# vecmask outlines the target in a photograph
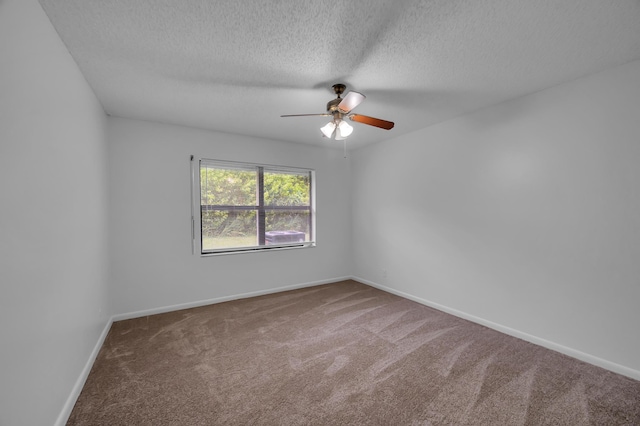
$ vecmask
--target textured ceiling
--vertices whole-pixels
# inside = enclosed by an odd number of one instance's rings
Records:
[[[640,0],[437,0],[433,1],[329,0],[265,0],[257,2],[227,0],[39,0],[44,9],[108,114],[309,144],[341,144],[321,138],[319,128],[328,121],[325,117],[279,118],[283,114],[322,113],[333,96],[330,85],[340,82],[368,96],[355,112],[396,122],[396,128],[387,131],[356,123],[347,144],[354,148],[409,132],[474,110],[640,58]]]

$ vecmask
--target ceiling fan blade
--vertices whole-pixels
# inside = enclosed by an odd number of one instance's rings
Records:
[[[365,96],[358,92],[350,91],[343,99],[338,106],[339,110],[344,113],[348,113],[362,102],[365,98]]]
[[[394,127],[394,123],[389,121],[379,119],[363,115],[352,114],[348,117],[353,121],[354,121],[388,130],[392,129]]]
[[[281,115],[281,117],[294,117],[313,116],[332,116],[331,114],[325,113],[319,113],[315,114],[303,114],[285,115]]]

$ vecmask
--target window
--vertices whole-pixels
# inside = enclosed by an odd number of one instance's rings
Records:
[[[315,246],[314,170],[203,159],[192,160],[194,209],[192,221],[193,225],[194,251],[201,255]]]

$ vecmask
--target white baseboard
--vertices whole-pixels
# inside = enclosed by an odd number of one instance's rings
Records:
[[[84,368],[55,423],[55,426],[64,426],[67,421],[87,379],[92,367],[113,322],[168,312],[258,296],[342,281],[351,279],[379,289],[473,322],[538,345],[564,354],[580,360],[626,376],[636,380],[640,380],[640,371],[635,370],[591,355],[496,323],[465,313],[377,283],[355,276],[347,276],[274,288],[204,300],[173,305],[128,313],[114,315],[107,322]]]
[[[416,302],[487,327],[503,333],[529,342],[561,353],[585,362],[631,378],[636,380],[640,380],[640,371],[623,366],[565,346],[493,322],[430,301],[362,278],[353,275],[351,279]]]
[[[64,405],[55,423],[55,426],[63,426],[66,424],[76,402],[82,390],[100,350],[107,336],[113,321],[111,317],[107,322],[94,347],[82,371]]]
[[[350,279],[352,277],[348,276],[298,284],[263,290],[215,298],[161,307],[115,315],[111,318],[113,322],[163,313],[203,306],[241,299],[253,297],[286,291],[336,282]]]
[[[162,313],[219,303],[269,294],[341,281],[351,279],[351,277],[347,276],[280,287],[276,288],[245,293],[210,299],[167,306],[128,313],[113,315],[107,322],[83,369],[57,419],[54,426],[64,426],[67,421],[87,379],[93,365],[110,329],[113,322]]]

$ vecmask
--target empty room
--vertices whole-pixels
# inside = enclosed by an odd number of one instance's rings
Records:
[[[640,87],[640,2],[636,0],[329,1],[107,0],[0,0],[0,426],[71,425],[640,425]]]

